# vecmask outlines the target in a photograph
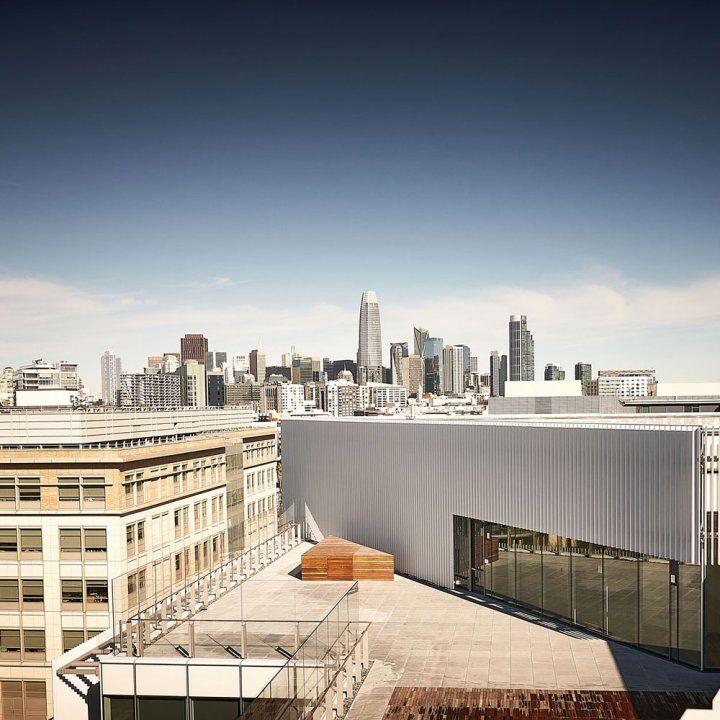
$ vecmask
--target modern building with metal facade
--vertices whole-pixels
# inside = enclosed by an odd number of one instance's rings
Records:
[[[461,421],[291,419],[282,423],[284,502],[305,518],[311,534],[335,534],[394,554],[398,571],[444,587],[490,595],[587,628],[598,633],[700,668],[720,667],[720,561],[718,557],[718,452],[719,421],[711,416],[638,418],[606,416],[579,420],[550,418]]]

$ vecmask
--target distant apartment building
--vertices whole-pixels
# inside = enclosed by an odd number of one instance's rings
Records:
[[[22,366],[14,372],[14,381],[16,390],[57,390],[76,391],[80,389],[80,382],[76,363],[71,363],[64,361],[49,363],[39,359],[27,365]]]
[[[288,414],[292,413],[303,412],[305,407],[305,401],[304,386],[299,384],[291,383],[280,383],[276,385],[277,391],[277,411],[281,414]]]
[[[180,365],[180,357],[179,353],[164,353],[162,361],[161,368],[164,373],[174,373],[179,369]]]
[[[120,373],[119,404],[124,407],[173,408],[178,408],[182,404],[181,397],[181,383],[180,376],[175,373],[168,374],[148,368],[145,373]]]
[[[512,381],[531,381],[535,379],[534,364],[534,339],[527,327],[527,319],[525,315],[511,315],[509,322],[509,374],[508,379]]]
[[[14,371],[12,367],[5,367],[0,373],[0,407],[9,407],[15,405],[15,393],[13,377],[14,375]]]
[[[207,352],[208,352],[208,340],[201,334],[186,334],[180,341],[180,363],[183,364],[188,360],[194,360],[199,364],[204,365]]]
[[[507,369],[508,371],[507,355],[500,356],[498,351],[492,351],[490,355],[490,393],[492,397],[504,396],[505,392],[505,384],[507,380]]]
[[[353,416],[359,408],[359,386],[350,380],[342,379],[330,381],[319,389],[319,407],[331,415],[335,417]]]
[[[115,405],[119,404],[121,365],[121,359],[110,350],[106,350],[101,357],[101,394],[104,405]]]
[[[266,375],[265,369],[266,367],[266,360],[264,351],[261,349],[254,349],[250,351],[249,364],[250,374],[252,374],[257,382],[264,382]]]
[[[181,405],[188,407],[203,407],[207,405],[205,368],[204,365],[195,360],[186,360],[179,370],[181,398]]]
[[[174,586],[182,586],[227,555],[276,532],[276,428],[251,429],[252,413],[248,408],[163,411],[103,410],[61,411],[6,410],[0,414],[0,701],[2,719],[43,720],[53,715],[50,662],[57,656],[109,627],[112,613],[135,609]]]
[[[597,382],[597,394],[601,396],[614,396],[623,398],[642,397],[652,395],[656,384],[655,370],[610,370],[608,371],[599,371]]]
[[[147,357],[147,362],[146,367],[153,369],[161,369],[163,364],[164,356],[162,355],[151,355]]]
[[[227,385],[224,386],[225,398],[225,406],[250,405],[255,409],[258,409],[262,400],[263,390],[263,384],[254,382],[240,382]]]
[[[359,409],[364,409],[374,408],[379,409],[389,407],[405,407],[407,404],[407,398],[408,394],[406,388],[394,385],[379,383],[369,383],[359,386]]]
[[[592,371],[592,364],[579,362],[575,364],[575,379],[581,381],[582,387],[583,395],[591,395]]]
[[[564,369],[554,364],[550,363],[546,365],[544,371],[544,381],[560,381],[565,380],[566,375]]]

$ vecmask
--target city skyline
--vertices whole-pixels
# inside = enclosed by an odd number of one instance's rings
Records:
[[[386,299],[386,290],[377,286],[377,296],[382,307],[383,365],[389,366],[389,341],[405,341],[413,345],[413,326],[427,327],[431,337],[442,337],[446,345],[467,344],[480,359],[480,371],[488,372],[488,357],[492,350],[508,353],[508,321],[511,314],[524,313],[535,337],[535,367],[553,363],[568,370],[578,362],[590,362],[594,369],[652,366],[667,381],[715,381],[720,375],[720,322],[713,319],[714,298],[720,290],[720,283],[697,283],[683,292],[659,288],[631,289],[596,285],[562,293],[563,301],[547,293],[505,289],[492,299],[485,293],[477,297],[446,296],[398,304]],[[109,346],[122,359],[123,371],[141,372],[149,355],[180,351],[180,338],[187,333],[202,333],[209,341],[209,351],[250,352],[261,335],[268,365],[279,364],[280,355],[294,346],[300,354],[334,358],[354,358],[357,350],[358,296],[363,290],[349,291],[343,305],[313,304],[308,312],[297,313],[295,308],[265,308],[251,305],[227,306],[235,289],[221,285],[205,291],[216,303],[215,310],[187,309],[176,314],[171,308],[149,310],[140,303],[120,302],[106,304],[77,292],[64,292],[62,287],[29,281],[13,286],[33,289],[35,306],[52,302],[57,311],[66,313],[68,326],[60,326],[38,313],[22,326],[9,320],[18,301],[16,293],[1,294],[4,282],[0,279],[0,319],[10,330],[4,341],[0,365],[19,366],[38,358],[77,362],[86,390],[99,396],[101,388],[99,358]],[[662,329],[671,330],[675,343],[666,342]],[[686,322],[692,308],[697,312],[697,321]],[[647,294],[647,301],[629,302],[640,294]],[[387,288],[387,297],[398,297],[395,290]],[[612,307],[611,316],[606,316],[604,306]],[[238,328],[238,312],[245,328]],[[717,345],[718,353],[707,351]]]
[[[562,10],[534,3],[441,5],[427,2],[382,4],[318,3],[312,11],[290,4],[223,4],[217,15],[160,1],[149,8],[99,12],[89,3],[70,13],[55,4],[4,4],[1,17],[8,32],[0,51],[6,106],[14,109],[0,118],[3,146],[0,152],[0,322],[5,331],[1,362],[16,365],[35,357],[77,356],[89,384],[95,384],[97,354],[115,347],[129,368],[140,369],[143,354],[170,350],[184,332],[204,332],[216,346],[250,350],[261,336],[271,360],[294,344],[305,353],[355,357],[356,293],[373,286],[382,300],[384,338],[411,341],[413,322],[450,342],[468,343],[480,357],[502,347],[507,314],[520,313],[532,318],[538,361],[570,366],[581,359],[600,367],[649,364],[671,379],[711,380],[718,376],[720,351],[720,237],[720,147],[717,141],[718,93],[709,92],[720,70],[713,33],[720,17],[717,4],[618,6],[569,5]],[[299,247],[312,256],[316,288],[291,260]],[[270,261],[273,272],[260,275],[250,268]]]

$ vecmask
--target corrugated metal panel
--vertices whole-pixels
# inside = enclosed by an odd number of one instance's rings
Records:
[[[393,553],[399,570],[444,586],[452,586],[452,514],[468,516],[686,562],[698,562],[697,538],[694,434],[692,428],[495,424],[485,423],[289,420],[282,423],[284,499],[287,503],[297,501],[301,510],[305,505],[324,534],[335,534]]]

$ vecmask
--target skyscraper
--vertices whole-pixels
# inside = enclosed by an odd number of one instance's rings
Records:
[[[180,360],[182,365],[187,360],[195,360],[200,364],[204,365],[207,351],[208,351],[208,340],[201,334],[186,334],[180,341]]]
[[[436,395],[441,395],[444,389],[443,378],[443,338],[430,337],[425,340],[423,351],[425,381],[424,386],[425,392],[433,393]]]
[[[546,364],[544,372],[544,381],[554,381],[565,380],[565,371],[561,368],[554,364],[550,363]]]
[[[408,342],[395,342],[390,344],[390,361],[392,377],[392,383],[398,385],[404,385],[406,379],[403,374],[402,358],[408,357]]]
[[[250,365],[250,372],[255,378],[256,382],[260,383],[264,382],[265,378],[266,360],[264,351],[261,349],[253,349],[250,353],[249,363]]]
[[[533,336],[527,328],[527,319],[525,315],[511,315],[509,323],[509,381],[534,381],[534,341]]]
[[[101,357],[101,387],[103,403],[106,405],[117,405],[119,402],[119,398],[121,367],[121,359],[110,350],[106,350]]]
[[[581,381],[583,395],[590,395],[590,385],[592,378],[592,364],[579,362],[575,364],[575,379]]]
[[[429,333],[427,329],[423,328],[413,327],[414,341],[414,354],[422,356],[426,340],[428,339]]]
[[[224,362],[227,363],[227,352],[210,351],[206,353],[205,362],[207,372],[214,369],[221,369]]]
[[[379,307],[375,291],[365,291],[362,296],[359,319],[359,339],[357,361],[359,366],[368,367],[382,367],[381,329]]]
[[[505,390],[505,383],[507,380],[507,355],[500,356],[498,351],[492,351],[490,355],[490,393],[492,397],[497,397],[504,396]]]

